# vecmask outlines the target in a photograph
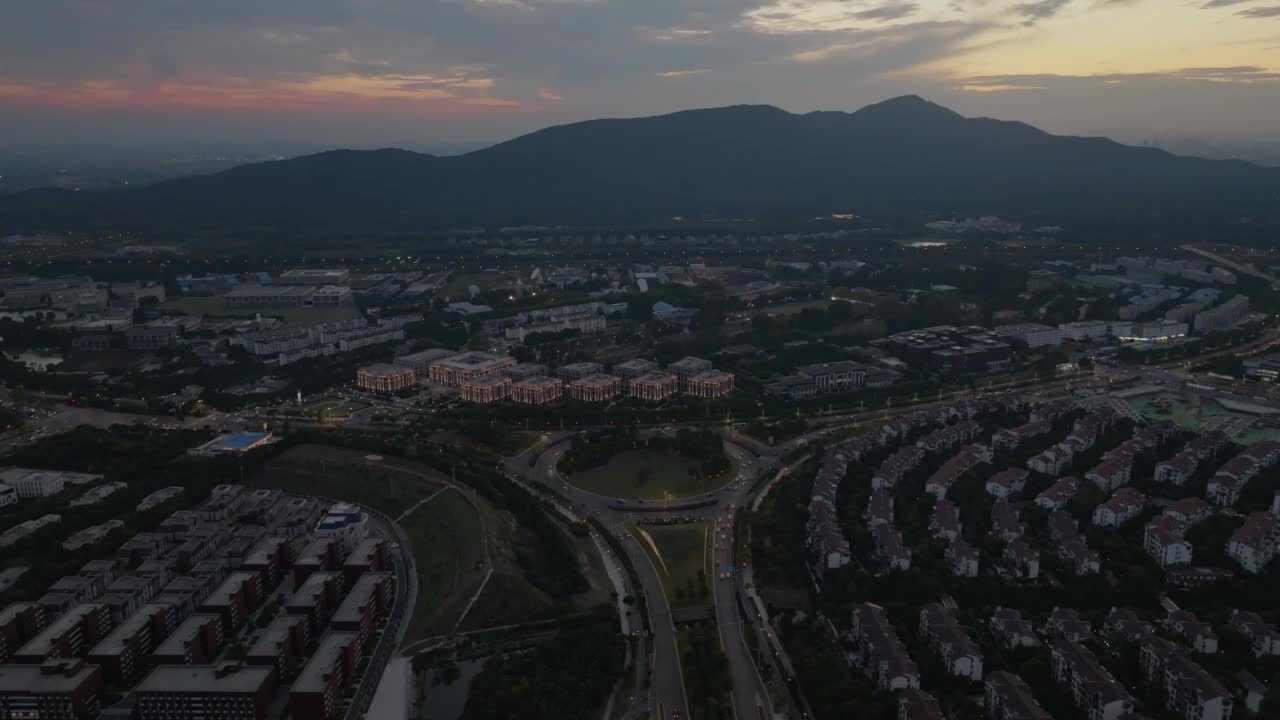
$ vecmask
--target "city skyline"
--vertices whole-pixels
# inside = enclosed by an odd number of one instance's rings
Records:
[[[597,117],[638,116],[689,108],[744,103],[774,104],[790,111],[851,110],[896,94],[917,93],[967,114],[1023,120],[1057,133],[1109,135],[1125,141],[1180,134],[1235,141],[1275,140],[1269,118],[1280,113],[1280,6],[1270,0],[1207,0],[1167,3],[1141,0],[715,0],[624,3],[608,0],[390,0],[252,3],[240,1],[173,7],[142,0],[120,7],[53,0],[16,9],[0,35],[0,104],[10,142],[46,145],[175,142],[292,142],[355,146],[494,142],[548,125]],[[60,40],[60,52],[50,54],[50,39]]]

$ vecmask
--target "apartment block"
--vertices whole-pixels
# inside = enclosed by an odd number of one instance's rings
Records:
[[[216,665],[162,665],[155,668],[136,689],[136,708],[138,720],[194,720],[198,718],[225,720],[263,720],[279,682],[274,668],[229,662]]]
[[[735,374],[716,370],[709,370],[689,376],[686,381],[687,391],[692,396],[704,399],[714,399],[727,396],[733,392],[735,381]]]
[[[948,674],[980,682],[983,676],[983,658],[980,650],[967,633],[959,624],[951,610],[939,603],[931,603],[922,608],[919,615],[918,633],[927,643],[931,651],[941,659]]]
[[[856,607],[852,615],[852,628],[850,634],[855,647],[853,653],[854,664],[882,691],[893,691],[919,687],[920,680],[917,668],[908,655],[883,607],[865,603]]]
[[[98,717],[101,708],[98,696],[104,684],[102,670],[81,660],[68,658],[49,661],[38,665],[0,665],[0,717],[15,720],[55,720]]]
[[[318,647],[290,689],[289,712],[293,718],[312,720],[329,720],[336,717],[344,690],[352,680],[361,657],[361,647],[358,634],[346,632],[330,632],[320,639]]]
[[[1052,716],[1037,702],[1026,683],[1019,676],[1003,671],[996,671],[987,676],[984,692],[987,717],[991,720],[1053,720]]]
[[[600,373],[591,375],[570,382],[568,388],[569,396],[575,400],[585,402],[602,402],[611,400],[619,395],[621,390],[621,381],[613,376]]]
[[[241,571],[231,574],[200,605],[200,612],[217,614],[222,618],[223,624],[228,632],[238,629],[247,618],[249,613],[258,607],[263,597],[261,578],[258,573]]]
[[[102,667],[107,682],[118,685],[125,685],[131,682],[142,669],[144,661],[159,644],[176,628],[177,622],[173,606],[155,602],[145,606],[127,618],[89,651],[87,657],[89,661]]]
[[[350,591],[334,613],[329,625],[332,630],[357,633],[362,648],[376,628],[378,618],[386,614],[389,609],[393,574],[387,573],[370,573],[361,576],[354,584]]]
[[[73,657],[81,655],[95,644],[103,639],[111,629],[110,611],[106,605],[99,603],[83,603],[73,607],[48,625],[12,654],[12,662],[23,664],[39,664],[51,659]]]
[[[1117,720],[1133,711],[1136,700],[1103,666],[1094,654],[1078,643],[1068,640],[1056,639],[1050,643],[1052,671],[1057,684],[1069,692],[1076,706],[1084,712],[1090,720]]]
[[[318,572],[310,575],[284,605],[286,614],[303,616],[308,620],[312,633],[318,635],[325,626],[343,596],[344,582],[342,572]]]
[[[224,638],[224,625],[219,614],[192,614],[152,650],[148,663],[155,665],[196,665],[212,661],[217,655]]]
[[[662,372],[653,371],[630,379],[627,383],[630,396],[640,399],[653,402],[661,401],[674,396],[677,392],[677,380],[675,376]]]
[[[517,403],[535,405],[543,405],[560,399],[563,394],[563,383],[558,379],[546,376],[534,376],[515,381],[512,386],[511,399]]]
[[[465,401],[481,404],[490,404],[507,398],[511,395],[513,387],[513,381],[505,375],[494,374],[479,377],[463,382],[459,385],[460,398]]]
[[[290,679],[296,676],[307,659],[312,636],[309,623],[305,616],[284,614],[277,617],[262,633],[245,654],[245,662],[252,665],[273,667],[281,679]]]

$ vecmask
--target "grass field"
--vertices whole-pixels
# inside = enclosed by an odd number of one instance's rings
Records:
[[[256,313],[266,317],[280,317],[287,323],[315,323],[356,318],[360,312],[353,306],[313,308],[273,307],[243,307],[232,309],[226,308],[221,297],[184,297],[169,300],[160,306],[162,310],[176,310],[192,315],[205,315],[225,317],[243,317],[252,318]]]
[[[722,486],[730,479],[736,468],[721,476],[695,478],[688,473],[696,465],[694,461],[674,451],[631,450],[614,456],[605,464],[585,471],[574,473],[566,478],[570,484],[593,493],[617,498],[670,499],[700,495]]]
[[[399,521],[411,543],[418,576],[418,593],[411,623],[405,638],[406,644],[433,635],[451,631],[458,616],[471,596],[479,587],[488,569],[484,564],[483,540],[479,520],[474,508],[457,492],[448,490]]]
[[[341,399],[325,399],[305,405],[301,409],[302,413],[310,416],[321,417],[345,418],[356,412],[369,408],[369,404],[357,401]]]
[[[465,300],[469,295],[469,287],[474,285],[482,291],[486,291],[512,281],[512,279],[504,275],[495,273],[469,273],[453,275],[441,291],[441,295],[446,296],[455,301]]]
[[[631,526],[632,531],[652,556],[654,545],[658,549],[654,561],[669,602],[673,608],[707,605],[711,602],[711,583],[715,577],[709,565],[711,554],[707,549],[711,535],[708,522],[674,525],[647,525],[639,528]],[[653,541],[653,547],[645,541],[642,533],[647,534]]]

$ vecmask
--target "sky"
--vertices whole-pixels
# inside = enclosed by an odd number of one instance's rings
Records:
[[[0,144],[60,147],[101,145],[283,143],[354,147],[491,143],[552,124],[598,117],[635,116],[742,103],[775,105],[796,112],[854,109],[894,96],[913,92],[965,114],[1023,120],[1057,133],[1106,135],[1127,141],[1182,135],[1234,141],[1280,141],[1280,0],[43,0],[7,3],[0,29]]]

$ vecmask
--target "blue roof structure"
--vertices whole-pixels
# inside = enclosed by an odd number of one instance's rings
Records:
[[[242,432],[236,432],[222,438],[219,444],[222,447],[229,450],[239,450],[241,451],[249,449],[270,437],[270,433]]]

